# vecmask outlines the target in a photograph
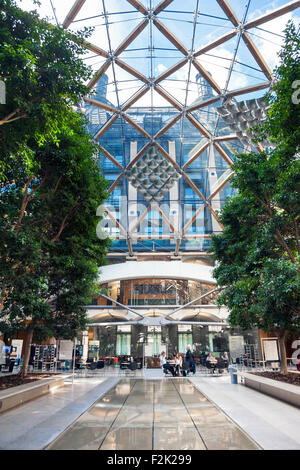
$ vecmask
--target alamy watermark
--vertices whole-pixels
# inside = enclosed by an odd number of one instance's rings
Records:
[[[6,103],[6,85],[4,81],[2,80],[0,80],[0,104],[5,105]]]
[[[296,349],[295,350],[292,355],[292,363],[297,366],[300,361],[300,340],[295,340],[292,344],[292,349]]]
[[[297,90],[292,94],[292,103],[296,105],[300,104],[300,80],[295,80],[292,84],[292,88]]]
[[[99,239],[126,240],[129,235],[132,242],[137,241],[141,236],[145,238],[150,237],[169,239],[169,243],[176,243],[176,239],[180,238],[181,233],[184,226],[189,239],[192,239],[194,244],[198,238],[199,244],[203,243],[203,239],[199,239],[199,235],[205,235],[204,207],[204,203],[192,204],[183,204],[178,201],[170,201],[170,203],[152,203],[151,208],[138,201],[128,201],[126,196],[119,196],[116,200],[117,205],[99,205],[96,215],[101,218],[97,225],[96,232]],[[197,217],[194,216],[198,213]]]

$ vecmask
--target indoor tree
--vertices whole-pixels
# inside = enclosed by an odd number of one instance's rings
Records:
[[[68,128],[67,115],[64,111],[69,108],[70,103],[80,101],[89,91],[85,84],[92,74],[92,70],[83,63],[82,58],[86,51],[83,44],[91,33],[91,29],[86,29],[72,34],[40,18],[36,12],[27,12],[18,7],[14,0],[0,0],[0,80],[5,83],[6,93],[6,104],[0,104],[0,176],[2,168],[8,164],[7,160],[14,151],[27,151],[27,141],[29,137],[41,146],[47,141],[58,142],[58,135],[64,126],[66,133]],[[27,152],[26,157],[30,165],[31,152]]]
[[[97,207],[102,204],[107,195],[107,184],[100,172],[97,157],[99,149],[86,130],[87,123],[81,114],[73,111],[73,104],[78,103],[89,90],[84,84],[91,75],[91,71],[81,60],[84,49],[82,44],[90,31],[71,35],[67,32],[40,19],[36,13],[27,13],[18,8],[13,0],[2,0],[0,14],[0,77],[6,84],[6,105],[0,105],[0,240],[0,332],[11,334],[24,329],[27,335],[23,370],[26,374],[32,337],[39,341],[51,336],[73,338],[79,330],[85,329],[87,322],[85,306],[94,292],[100,266],[104,264],[104,257],[110,241],[97,239],[96,227],[99,220],[96,216]]]
[[[85,329],[87,321],[84,307],[93,293],[99,266],[104,265],[104,258],[109,241],[98,239],[96,233],[97,220],[96,213],[97,207],[102,204],[106,196],[106,183],[99,171],[98,162],[94,157],[98,147],[91,143],[81,116],[70,111],[68,120],[71,132],[58,134],[60,142],[58,148],[53,142],[35,148],[33,164],[29,171],[26,162],[22,164],[22,158],[18,159],[17,170],[10,169],[5,172],[7,182],[2,184],[2,191],[0,201],[0,235],[2,242],[0,248],[0,282],[2,297],[0,316],[0,331],[7,332],[26,329],[28,337],[25,359],[25,366],[28,360],[29,348],[33,334],[38,339],[44,339],[51,336],[73,338],[78,331]]]
[[[212,248],[217,265],[213,273],[219,285],[223,288],[218,301],[227,306],[230,312],[229,319],[230,325],[245,328],[257,327],[278,336],[281,355],[281,371],[287,373],[285,340],[288,333],[300,332],[300,245],[299,241],[300,219],[300,161],[299,157],[300,145],[300,104],[294,99],[295,87],[295,80],[300,77],[299,43],[300,39],[294,24],[290,21],[285,30],[285,43],[280,53],[280,65],[274,70],[274,87],[267,97],[270,107],[266,122],[257,131],[257,140],[268,138],[274,145],[261,153],[253,152],[236,155],[233,167],[235,174],[231,185],[237,190],[237,194],[226,203],[220,215],[220,219],[225,228],[222,234],[213,237]]]

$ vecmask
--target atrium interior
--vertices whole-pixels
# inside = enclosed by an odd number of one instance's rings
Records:
[[[221,288],[214,273],[218,266],[213,251],[214,236],[225,232],[220,215],[225,206],[238,192],[233,182],[236,155],[252,153],[256,156],[276,146],[267,137],[258,139],[258,129],[268,118],[269,103],[265,96],[277,85],[273,75],[279,63],[278,52],[283,48],[285,27],[290,20],[299,23],[300,0],[268,0],[185,0],[47,0],[33,6],[47,23],[70,35],[69,39],[84,47],[82,62],[93,70],[87,85],[88,93],[77,102],[68,101],[72,116],[80,116],[89,141],[97,149],[90,159],[106,182],[106,199],[96,210],[96,231],[99,247],[105,239],[110,246],[103,256],[105,263],[95,268],[96,286],[86,305],[79,305],[88,320],[75,338],[50,337],[46,340],[30,340],[22,330],[16,332],[15,339],[0,331],[0,372],[7,376],[21,373],[22,358],[27,354],[29,374],[50,374],[42,384],[21,385],[30,398],[0,389],[0,449],[91,450],[217,450],[300,449],[299,424],[300,393],[292,390],[273,392],[268,382],[256,383],[255,372],[279,371],[282,354],[278,338],[259,327],[231,326],[229,309],[220,300]],[[298,374],[300,369],[292,360],[295,341],[300,343],[296,333],[284,338],[289,369]],[[53,270],[85,270],[86,264],[77,264],[67,256]],[[63,321],[73,314],[71,296],[65,295],[66,316],[62,315]],[[15,0],[19,7],[29,12],[32,8],[32,0]],[[90,36],[79,42],[77,34],[90,29]],[[75,251],[76,236],[69,238],[73,256]],[[54,312],[57,306],[54,294],[49,301]],[[70,228],[73,213],[71,209],[66,227]],[[1,300],[0,315],[6,300],[6,293]],[[52,192],[56,192],[61,182],[60,176]],[[92,218],[83,210],[79,217]]]

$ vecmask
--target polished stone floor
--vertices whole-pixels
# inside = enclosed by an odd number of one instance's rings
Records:
[[[72,425],[51,444],[47,449],[110,450],[209,450],[214,449],[231,450],[256,449],[260,448],[245,433],[211,402],[190,382],[184,379],[145,380],[144,379],[122,379],[97,401]]]

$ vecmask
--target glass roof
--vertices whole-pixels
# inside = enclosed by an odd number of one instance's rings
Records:
[[[84,59],[96,73],[88,85],[95,93],[86,98],[85,108],[90,122],[90,131],[103,148],[99,163],[105,175],[111,182],[108,214],[114,225],[114,231],[124,236],[114,248],[132,254],[136,251],[202,251],[208,247],[211,233],[222,230],[216,214],[232,191],[229,183],[233,173],[230,168],[236,152],[244,149],[239,139],[216,111],[217,107],[263,96],[272,86],[272,71],[278,63],[278,54],[283,42],[285,25],[290,18],[299,23],[299,0],[287,2],[282,0],[210,0],[108,0],[42,0],[39,8],[30,0],[19,0],[20,6],[25,9],[37,9],[41,15],[69,30],[77,31],[85,27],[94,27]],[[143,188],[139,192],[127,177],[134,174],[139,159],[143,159],[153,146],[181,176],[179,182],[170,185],[169,195],[164,195],[163,202],[170,208],[166,211],[142,198]],[[117,198],[127,196],[128,211],[124,225]],[[175,202],[182,205],[183,221],[176,229]],[[136,215],[138,221],[129,222],[131,212]]]
[[[180,67],[176,67],[159,84],[179,101],[184,107],[193,103],[198,96],[196,77],[202,67],[211,74],[217,85],[215,91],[234,90],[264,82],[278,61],[277,53],[282,43],[283,30],[288,20],[292,18],[299,22],[299,2],[253,0],[242,2],[238,0],[214,0],[210,1],[192,0],[165,0],[161,1],[149,0],[59,0],[42,0],[39,9],[34,5],[32,0],[19,0],[21,7],[26,9],[37,8],[42,16],[47,16],[50,20],[73,30],[78,30],[90,26],[95,29],[89,41],[109,54],[114,54],[119,61],[109,61],[110,65],[105,71],[109,78],[108,91],[110,101],[116,106],[120,106],[145,84],[140,78],[156,80],[162,73],[179,63]],[[138,102],[138,106],[159,106],[163,104],[163,97],[157,94],[155,88],[149,88],[149,92],[142,96]],[[88,50],[85,60],[96,72],[107,64],[109,57]],[[132,75],[130,68],[134,69],[142,77]],[[265,15],[265,19],[260,19],[260,24],[256,26],[255,20]],[[253,46],[257,51],[259,57],[253,57]],[[249,36],[250,45],[246,44],[245,35]],[[240,33],[240,27],[244,25],[245,34]],[[268,66],[262,71],[262,61]],[[275,18],[268,16],[274,11]],[[129,38],[123,48],[122,42]]]

